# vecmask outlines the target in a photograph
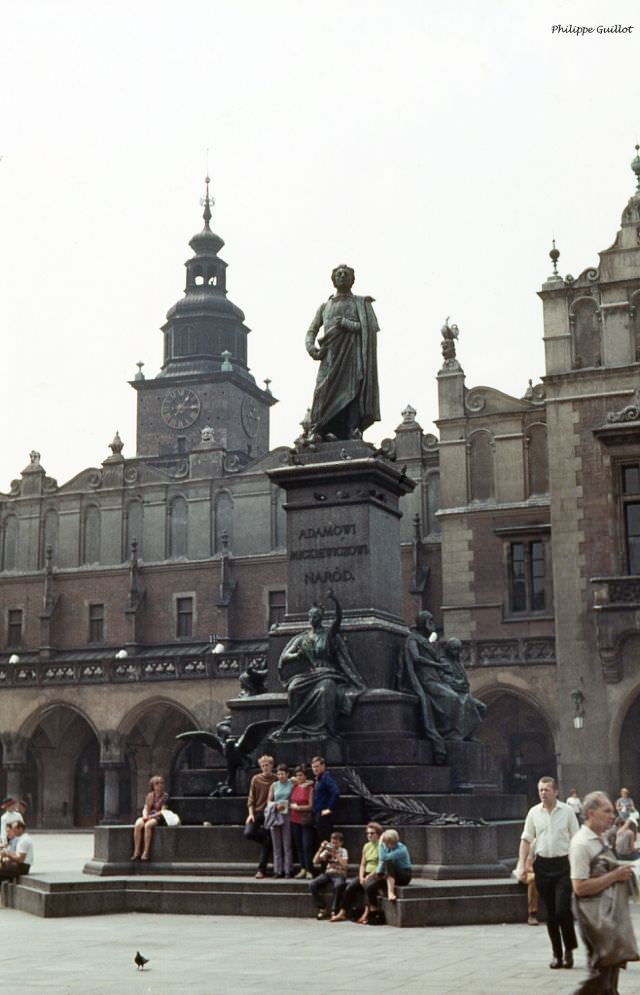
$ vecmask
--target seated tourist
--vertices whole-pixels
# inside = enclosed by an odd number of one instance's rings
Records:
[[[359,921],[364,923],[371,922],[372,917],[371,913],[378,913],[378,897],[385,889],[387,897],[392,903],[397,900],[396,887],[408,885],[411,881],[412,871],[409,853],[406,846],[399,841],[399,836],[396,830],[390,829],[381,834],[379,849],[379,859],[375,874],[365,888],[367,899],[367,907],[363,916]]]
[[[318,864],[324,869],[311,883],[311,893],[318,910],[317,919],[329,919],[330,912],[322,893],[328,884],[332,886],[333,894],[331,911],[335,914],[339,909],[346,882],[346,878],[348,863],[348,854],[343,845],[343,835],[338,832],[332,832],[329,843],[325,840],[321,843],[314,857],[314,864]]]
[[[149,782],[149,792],[146,797],[141,817],[136,820],[134,827],[134,847],[131,860],[139,860],[148,861],[155,827],[165,825],[162,814],[162,810],[166,805],[169,797],[165,789],[164,779],[160,776],[153,776]]]
[[[28,874],[33,862],[33,843],[26,830],[24,823],[21,818],[10,823],[8,827],[12,835],[12,848],[3,848],[0,852],[0,879],[14,878],[20,875]]]
[[[624,860],[636,860],[640,855],[637,845],[637,828],[634,819],[627,819],[619,829],[616,834],[615,845],[615,852],[619,859]]]
[[[383,830],[379,823],[371,822],[366,827],[366,841],[363,846],[358,876],[350,880],[347,884],[342,897],[339,910],[331,916],[331,922],[338,922],[345,921],[348,917],[349,912],[363,907],[365,895],[364,889],[370,877],[374,875],[379,861],[379,838]]]
[[[0,846],[6,846],[8,839],[7,826],[14,821],[20,821],[24,822],[24,813],[26,809],[26,803],[9,797],[4,800],[0,806],[3,811],[0,821]]]

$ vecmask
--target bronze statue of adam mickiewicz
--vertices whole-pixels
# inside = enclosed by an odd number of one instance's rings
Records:
[[[306,348],[312,358],[320,362],[311,411],[310,435],[341,440],[360,437],[363,431],[380,418],[377,367],[377,342],[378,323],[372,307],[373,298],[357,296],[351,293],[355,277],[354,269],[346,265],[339,265],[332,271],[332,281],[337,291],[317,311],[305,339]],[[322,327],[325,333],[316,341],[316,337]]]

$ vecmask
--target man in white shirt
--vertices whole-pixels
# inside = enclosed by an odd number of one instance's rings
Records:
[[[547,909],[547,929],[552,946],[553,958],[549,966],[553,969],[573,967],[573,951],[577,946],[571,906],[571,883],[568,853],[571,839],[578,831],[579,825],[575,814],[571,807],[558,800],[558,789],[555,779],[551,777],[542,777],[538,783],[539,804],[531,808],[527,815],[521,839],[516,874],[522,882],[526,882],[526,864],[532,844],[535,844],[535,855],[534,871],[536,887]]]
[[[615,896],[613,886],[620,887],[619,883],[627,881],[633,877],[634,871],[630,865],[614,865],[612,852],[605,852],[602,836],[614,821],[615,813],[612,802],[604,792],[596,791],[586,796],[583,805],[585,822],[576,835],[572,838],[569,851],[572,885],[577,904],[579,922],[588,954],[589,977],[576,991],[575,995],[606,995],[610,992],[617,993],[618,974],[625,961],[614,964],[601,965],[600,959],[607,959],[611,952],[612,932],[616,938],[616,945],[621,951],[623,942],[629,953],[633,954],[635,945],[629,911],[629,899],[625,883],[622,894]],[[615,929],[611,930],[609,922],[602,938],[604,947],[599,949],[600,933],[581,916],[581,903],[603,892],[611,887],[611,906],[615,908]],[[638,959],[637,948],[634,955],[626,959]]]
[[[34,858],[33,844],[31,837],[27,834],[24,822],[20,821],[14,821],[8,825],[17,841],[14,850],[0,849],[0,879],[13,878],[19,875],[28,874]]]

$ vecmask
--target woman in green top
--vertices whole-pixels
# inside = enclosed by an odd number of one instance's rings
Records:
[[[347,920],[349,911],[362,909],[365,884],[371,875],[374,874],[379,861],[378,845],[380,836],[382,832],[382,826],[372,821],[366,827],[366,841],[363,845],[358,877],[353,879],[348,882],[343,895],[340,907],[336,913],[330,917],[330,922],[340,922]]]

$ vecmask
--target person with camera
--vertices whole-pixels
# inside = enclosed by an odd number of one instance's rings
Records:
[[[348,854],[343,845],[343,835],[338,832],[333,832],[329,841],[323,839],[314,857],[313,863],[318,864],[324,869],[313,881],[310,886],[313,899],[318,910],[316,918],[319,920],[328,919],[331,914],[336,914],[340,906],[342,897],[346,884],[346,879],[348,864]],[[331,910],[327,907],[324,893],[328,885],[331,885],[333,895],[332,900]]]

